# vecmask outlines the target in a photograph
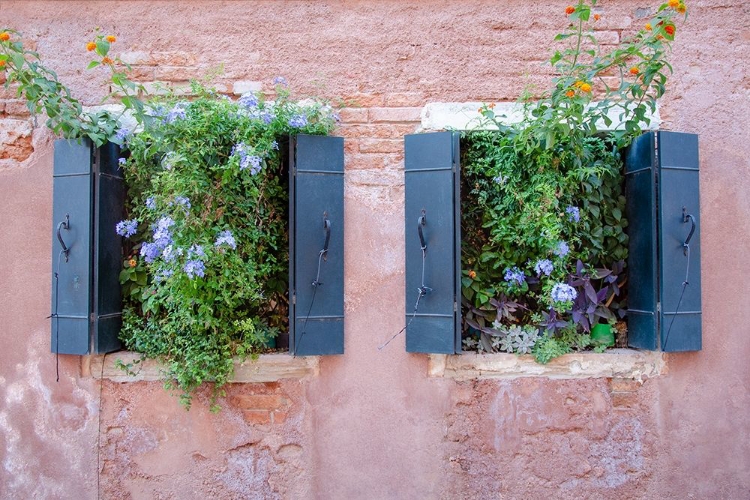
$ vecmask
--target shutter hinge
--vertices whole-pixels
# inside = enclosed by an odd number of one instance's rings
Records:
[[[657,313],[660,313],[661,311],[661,304],[662,303],[658,302],[657,301],[656,308]]]
[[[458,310],[457,303],[458,302],[454,300],[453,309],[453,311],[455,314]]]
[[[295,305],[296,305],[296,293],[292,293],[292,304]]]

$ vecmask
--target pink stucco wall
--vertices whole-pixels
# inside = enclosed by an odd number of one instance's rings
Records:
[[[122,384],[90,378],[76,356],[60,356],[60,381],[55,383],[55,359],[48,346],[51,224],[51,135],[41,127],[29,133],[29,120],[11,94],[0,91],[0,419],[0,498],[750,498],[750,343],[745,315],[750,308],[750,275],[745,256],[750,250],[749,79],[750,7],[741,2],[706,0],[688,2],[690,21],[678,31],[672,62],[676,70],[661,106],[663,128],[700,134],[701,160],[704,333],[702,352],[668,356],[668,373],[640,385],[619,380],[560,381],[543,379],[462,382],[427,378],[427,357],[404,353],[402,337],[380,352],[376,347],[401,328],[404,320],[402,136],[417,128],[420,108],[429,102],[514,100],[526,83],[544,83],[550,72],[539,63],[547,57],[551,39],[563,24],[565,3],[396,1],[304,2],[28,2],[4,0],[0,5],[0,25],[16,29],[35,41],[41,55],[86,103],[96,104],[107,90],[95,73],[83,71],[88,57],[83,48],[97,26],[118,37],[115,51],[137,53],[135,70],[142,81],[182,81],[224,62],[226,71],[217,81],[229,90],[236,81],[263,81],[268,89],[274,76],[284,75],[295,89],[344,101],[340,134],[346,136],[346,355],[321,359],[319,375],[299,381],[232,385],[219,414],[209,414],[204,394],[188,413],[154,381]],[[601,0],[601,40],[611,42],[639,27],[644,0]]]

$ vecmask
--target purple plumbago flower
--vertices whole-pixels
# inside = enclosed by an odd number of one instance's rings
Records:
[[[157,244],[153,243],[146,242],[141,246],[140,255],[149,263],[154,262],[161,252],[161,250]]]
[[[566,209],[566,214],[567,212],[569,221],[576,222],[576,223],[580,221],[580,210],[578,207],[572,206],[568,206]]]
[[[307,117],[303,114],[299,114],[291,117],[288,122],[289,126],[295,128],[300,128],[305,127],[308,123]]]
[[[185,265],[183,269],[186,274],[187,274],[188,278],[192,279],[196,276],[200,277],[204,277],[205,271],[205,265],[203,261],[199,260],[188,260]]]
[[[159,249],[163,249],[172,243],[172,238],[170,228],[174,224],[174,220],[167,216],[166,216],[159,219],[153,233],[154,242],[158,247]]]
[[[193,256],[201,257],[205,257],[205,252],[202,246],[200,245],[195,244],[191,246],[191,247],[188,251],[188,257],[189,259],[195,257]]]
[[[539,275],[545,274],[543,275],[549,276],[553,270],[553,264],[550,260],[546,259],[542,259],[537,261],[534,267],[535,272]]]
[[[166,262],[170,262],[174,261],[177,256],[181,254],[180,249],[176,249],[170,244],[165,247],[162,252],[162,256]]]
[[[260,113],[260,117],[265,124],[270,124],[273,120],[275,116],[273,112],[271,111],[265,110]]]
[[[286,86],[287,85],[287,81],[285,78],[281,76],[276,76],[273,81],[274,85],[282,85]]]
[[[125,237],[129,237],[135,234],[137,229],[138,221],[134,219],[132,220],[125,220],[121,221],[116,224],[116,233],[121,236]]]
[[[507,176],[504,176],[500,174],[491,179],[494,180],[492,181],[500,185],[504,185],[506,182],[508,178]]]
[[[258,97],[252,92],[249,92],[242,95],[238,101],[239,105],[243,107],[248,109],[257,108],[259,103]]]
[[[156,208],[156,204],[155,199],[153,196],[146,198],[145,205],[149,210],[153,210]]]
[[[271,147],[272,149],[277,150],[279,149],[279,146],[276,140],[274,140],[273,142],[272,140]]]
[[[214,246],[218,247],[224,244],[228,246],[233,249],[236,249],[236,243],[235,239],[232,234],[230,230],[226,230],[219,233],[215,242]]]
[[[557,246],[554,251],[555,255],[559,256],[560,257],[565,257],[570,252],[570,248],[568,244],[566,242],[562,241],[557,245]]]
[[[127,127],[122,127],[116,132],[115,136],[115,140],[120,142],[123,143],[127,140],[131,133],[130,129],[126,128]]]
[[[124,165],[127,161],[127,159],[125,158],[118,158],[118,164],[120,165]]]
[[[244,170],[249,168],[251,175],[255,175],[259,173],[261,169],[262,158],[258,156],[254,155],[246,155],[241,159],[240,166],[240,170]]]
[[[553,288],[551,293],[551,297],[553,301],[558,302],[571,302],[576,299],[577,293],[575,289],[571,286],[567,284],[563,283],[557,283]]]
[[[175,273],[172,269],[162,269],[154,278],[155,283],[159,283],[170,277]]]
[[[170,170],[174,167],[175,161],[175,154],[172,152],[168,152],[164,157],[161,162],[162,166],[165,170]]]
[[[525,275],[519,268],[514,266],[514,267],[505,269],[505,273],[504,277],[505,281],[510,282],[516,281],[519,285],[525,283]]]
[[[167,114],[165,120],[169,124],[173,123],[178,120],[185,119],[186,117],[186,109],[189,104],[181,102],[175,105]]]
[[[179,205],[181,205],[187,210],[188,210],[192,207],[188,198],[184,196],[176,196],[175,199],[175,203]]]

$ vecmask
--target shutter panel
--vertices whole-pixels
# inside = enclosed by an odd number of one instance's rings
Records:
[[[659,247],[661,350],[669,352],[702,350],[701,324],[702,320],[701,303],[699,166],[698,135],[672,132],[658,132],[657,139],[659,167],[659,238]],[[683,246],[695,223],[695,227],[689,242],[689,250]],[[688,284],[683,287],[687,273]]]
[[[670,132],[650,132],[638,138],[629,148],[626,155],[626,184],[630,242],[628,263],[629,277],[628,339],[631,347],[671,352],[701,350],[700,222],[699,205],[699,178],[698,139],[696,135]],[[689,235],[689,249],[684,246]]]
[[[342,354],[344,350],[344,198],[344,163],[343,138],[335,137],[299,135],[290,141],[291,166],[290,171],[290,351],[296,355]],[[327,252],[320,254],[327,243]],[[322,284],[316,286],[312,284],[318,281]]]
[[[454,354],[460,351],[460,257],[459,134],[451,132],[407,135],[405,139],[405,203],[406,309],[406,351],[411,352]],[[426,295],[420,297],[420,289],[423,285],[429,289]],[[426,249],[423,257],[420,228]],[[420,298],[416,314],[414,310],[418,296]]]
[[[121,304],[119,274],[122,259],[121,239],[114,231],[115,224],[123,218],[124,188],[118,169],[119,146],[107,145],[95,150],[87,139],[80,142],[59,140],[55,142],[53,180],[52,311],[57,315],[52,317],[51,351],[63,354],[81,354],[110,352],[120,348],[118,337],[121,321]],[[63,243],[68,250],[66,259]],[[58,271],[58,279],[53,278]]]

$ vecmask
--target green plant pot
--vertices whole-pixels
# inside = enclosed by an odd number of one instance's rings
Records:
[[[608,324],[596,324],[591,330],[591,338],[594,343],[611,347],[615,345],[615,337],[612,326]]]

